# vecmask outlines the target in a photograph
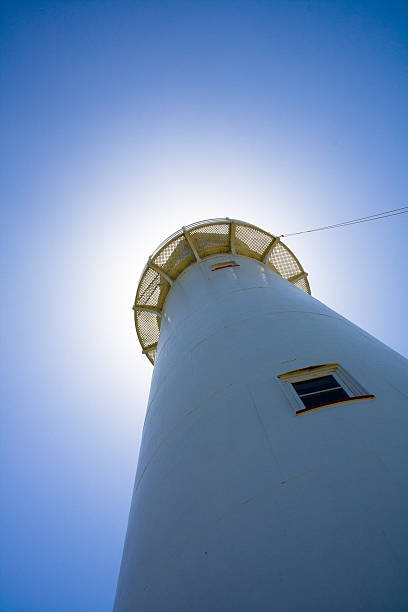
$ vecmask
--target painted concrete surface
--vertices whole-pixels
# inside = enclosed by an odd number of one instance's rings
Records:
[[[408,361],[257,261],[243,257],[233,257],[241,266],[212,272],[211,264],[226,257],[217,255],[187,269],[177,281],[166,300],[156,362],[154,370],[114,611],[173,612],[237,612],[357,610],[408,610],[408,502],[407,485]],[[376,399],[329,407],[296,417],[277,376],[300,367],[338,362]]]

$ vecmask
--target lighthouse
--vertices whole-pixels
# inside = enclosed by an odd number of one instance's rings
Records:
[[[165,240],[149,258],[138,285],[134,307],[136,330],[143,352],[154,367],[114,608],[115,612],[207,612],[402,611],[408,609],[408,495],[407,490],[408,360],[311,296],[307,273],[291,250],[276,236],[245,222],[226,218],[203,221],[184,227]],[[347,278],[341,280],[347,292]]]

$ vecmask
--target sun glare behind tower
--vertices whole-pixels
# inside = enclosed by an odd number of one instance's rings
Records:
[[[154,369],[115,604],[115,612],[271,612],[353,610],[407,610],[408,504],[407,487],[408,361],[311,296],[307,275],[293,253],[278,238],[246,222],[218,218],[185,227],[168,238],[149,259],[139,283],[134,307],[136,328],[143,350]]]

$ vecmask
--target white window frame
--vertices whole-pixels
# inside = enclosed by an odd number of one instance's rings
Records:
[[[277,377],[283,391],[294,410],[296,416],[322,409],[333,405],[337,406],[343,404],[348,403],[353,400],[358,400],[375,399],[374,395],[369,394],[367,390],[359,383],[338,363],[329,363],[331,364],[314,365],[280,374]],[[322,406],[306,409],[305,406],[297,392],[291,384],[310,380],[331,375],[345,391],[350,396],[342,401],[328,403]]]

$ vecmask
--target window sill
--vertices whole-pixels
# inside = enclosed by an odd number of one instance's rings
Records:
[[[326,407],[335,405],[348,404],[352,402],[360,401],[365,400],[375,399],[375,395],[370,394],[368,395],[363,395],[351,397],[350,398],[322,404],[309,408],[305,407],[296,411],[296,416],[307,413],[319,410]]]

